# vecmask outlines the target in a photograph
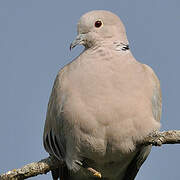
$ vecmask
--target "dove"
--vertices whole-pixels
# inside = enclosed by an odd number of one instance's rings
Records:
[[[45,150],[52,156],[65,164],[52,172],[53,179],[70,180],[90,180],[99,178],[87,172],[85,167],[90,167],[100,172],[102,180],[134,180],[141,166],[151,151],[151,145],[145,146],[139,146],[139,143],[149,134],[160,129],[161,108],[162,106],[161,99],[161,92],[159,80],[152,69],[148,66],[137,61],[132,54],[130,50],[125,28],[119,17],[111,12],[102,10],[95,10],[82,15],[77,26],[77,36],[70,46],[70,50],[79,44],[85,47],[82,53],[75,59],[60,70],[55,80],[51,95],[49,101],[44,130],[43,139]]]

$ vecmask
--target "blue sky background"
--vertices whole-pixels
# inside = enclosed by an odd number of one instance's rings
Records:
[[[20,167],[28,163],[39,160],[47,156],[42,144],[42,138],[44,123],[48,101],[56,74],[61,67],[69,62],[82,51],[83,47],[77,47],[70,53],[69,46],[76,34],[76,25],[81,15],[88,11],[98,9],[110,10],[120,16],[126,27],[131,49],[135,57],[143,63],[150,65],[154,69],[161,81],[163,101],[162,130],[175,129],[180,129],[180,119],[179,115],[180,109],[180,54],[180,1],[176,0],[161,0],[157,1],[153,0],[146,1],[142,0],[117,0],[119,1],[95,0],[87,1],[81,0],[75,1],[65,0],[1,0],[0,3],[0,173],[4,172],[11,169]],[[144,164],[139,173],[136,179],[139,180],[175,180],[180,179],[179,169],[180,155],[180,145],[167,145],[160,147],[154,147],[148,159]],[[37,176],[31,179],[38,180],[45,180],[50,179],[50,174]]]

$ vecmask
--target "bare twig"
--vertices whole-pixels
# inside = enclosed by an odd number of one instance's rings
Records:
[[[159,132],[157,131],[151,134],[145,138],[142,144],[146,145],[150,145],[150,144],[154,146],[161,146],[163,144],[179,144],[180,142],[180,130],[173,130],[169,131]]]
[[[5,173],[0,175],[0,180],[19,180],[26,179],[30,177],[36,176],[40,174],[45,174],[51,170],[56,168],[57,167],[61,165],[56,159],[52,157],[47,157],[49,158],[42,159],[42,160],[38,162],[34,162],[26,165],[23,167],[18,169],[14,169]]]
[[[51,170],[56,169],[56,168],[64,165],[63,162],[60,162],[55,159],[56,158],[49,157],[48,158],[41,160],[41,161],[28,164],[23,167],[18,169],[14,169],[5,173],[0,175],[0,180],[19,180],[26,179],[30,177],[36,176],[40,174],[45,174]],[[170,131],[160,132],[155,132],[146,137],[142,143],[144,145],[148,145],[152,144],[154,146],[160,146],[163,144],[179,144],[180,142],[180,130],[174,130]],[[83,167],[90,173],[96,176],[97,177],[101,178],[101,173],[90,167],[85,168],[86,167]]]

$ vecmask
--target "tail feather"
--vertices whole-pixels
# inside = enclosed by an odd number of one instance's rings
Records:
[[[57,179],[64,180],[70,180],[70,173],[67,167],[68,166],[65,166],[61,167],[51,171],[53,179],[54,180],[59,180]]]

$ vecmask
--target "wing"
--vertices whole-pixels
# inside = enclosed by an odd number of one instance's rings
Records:
[[[147,73],[148,77],[150,77],[151,78],[154,85],[154,88],[152,100],[152,110],[154,118],[158,121],[160,121],[162,108],[161,95],[160,83],[157,77],[152,69],[148,66],[144,64],[142,65]],[[151,145],[147,146],[145,146],[141,147],[141,148],[135,156],[134,158],[128,167],[124,177],[123,180],[134,180],[141,166],[146,159],[149,154],[151,150]]]
[[[160,84],[159,80],[156,75],[152,69],[152,68],[147,65],[143,64],[144,67],[146,71],[149,75],[150,77],[151,75],[154,85],[154,90],[152,100],[152,107],[153,115],[156,121],[157,120],[159,122],[161,118],[162,108],[162,102],[161,91]]]
[[[56,157],[57,159],[62,161],[64,159],[66,150],[65,147],[65,137],[63,133],[63,115],[62,117],[63,110],[63,106],[64,98],[62,93],[61,92],[61,82],[63,78],[63,75],[64,69],[62,69],[57,76],[55,81],[54,84],[51,95],[49,100],[45,124],[43,138],[43,143],[46,151],[52,156]],[[61,179],[66,180],[65,176],[67,175],[66,170],[67,172],[67,167],[62,167],[64,168],[53,170],[52,173],[53,179],[56,180],[59,178],[57,177],[63,178]]]

